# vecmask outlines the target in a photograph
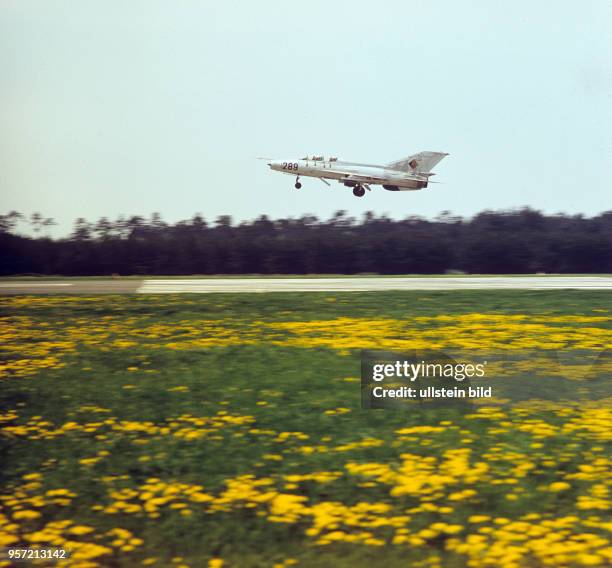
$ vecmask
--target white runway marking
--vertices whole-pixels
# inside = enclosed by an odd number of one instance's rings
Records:
[[[222,279],[218,278],[202,279],[154,279],[144,280],[137,293],[209,293],[222,292],[226,293],[245,292],[332,292],[398,290],[474,290],[515,289],[538,290],[563,289],[612,289],[612,277],[602,276],[582,276],[578,277],[566,276],[519,276],[515,277],[445,277],[439,278],[421,277],[409,278],[369,277],[327,278],[238,278]]]

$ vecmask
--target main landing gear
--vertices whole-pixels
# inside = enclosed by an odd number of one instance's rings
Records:
[[[302,186],[302,185],[299,180],[299,175],[296,179],[295,186],[296,189],[300,189]]]
[[[357,197],[362,197],[365,195],[365,191],[364,187],[360,185],[356,185],[353,189],[353,195]]]

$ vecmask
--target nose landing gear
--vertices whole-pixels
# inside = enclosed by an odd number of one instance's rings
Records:
[[[365,191],[364,187],[360,185],[356,185],[353,189],[353,195],[357,197],[362,197],[365,195]]]
[[[296,179],[295,186],[296,189],[300,189],[302,186],[302,185],[299,180],[299,175]]]

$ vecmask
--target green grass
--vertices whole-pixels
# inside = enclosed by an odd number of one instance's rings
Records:
[[[557,494],[544,488],[606,455],[601,436],[563,428],[569,420],[582,416],[583,409],[568,403],[568,415],[555,408],[530,409],[527,414],[506,408],[502,419],[468,419],[458,409],[425,407],[408,411],[360,409],[360,352],[277,345],[263,339],[255,343],[191,349],[167,349],[164,344],[181,339],[182,329],[212,320],[238,328],[250,321],[283,322],[358,318],[363,320],[477,313],[600,316],[609,308],[612,295],[606,291],[464,291],[438,292],[223,294],[213,296],[109,296],[93,301],[55,298],[17,305],[12,298],[1,301],[6,323],[46,331],[21,340],[23,358],[29,358],[46,341],[60,341],[64,329],[100,323],[100,335],[110,325],[114,339],[129,338],[134,330],[157,324],[176,326],[172,337],[148,338],[128,348],[111,347],[109,336],[101,343],[87,343],[96,333],[83,331],[83,340],[73,352],[61,346],[52,348],[66,366],[45,368],[25,377],[5,378],[0,386],[0,413],[16,413],[4,426],[32,425],[27,436],[11,431],[0,437],[3,453],[0,494],[11,495],[23,484],[22,475],[42,473],[41,485],[30,492],[43,497],[46,490],[68,488],[77,495],[67,504],[40,505],[41,518],[20,524],[20,539],[41,528],[49,521],[64,519],[96,529],[81,540],[106,545],[113,552],[98,559],[102,566],[135,566],[152,557],[155,566],[178,564],[203,567],[211,557],[224,558],[225,566],[248,567],[271,566],[288,558],[298,559],[299,566],[466,566],[466,556],[448,549],[449,535],[436,535],[422,545],[391,545],[393,529],[373,530],[388,542],[384,547],[346,543],[319,545],[305,534],[310,522],[306,515],[295,522],[270,522],[265,504],[249,508],[234,502],[225,513],[190,504],[190,517],[164,505],[158,518],[138,513],[111,513],[91,508],[110,506],[112,490],[141,487],[149,478],[204,487],[205,492],[219,498],[229,480],[245,475],[269,480],[276,491],[307,497],[309,505],[331,502],[352,506],[360,502],[389,504],[398,516],[425,502],[417,495],[392,496],[391,485],[347,474],[346,464],[376,462],[398,469],[405,454],[436,458],[440,465],[449,451],[469,447],[471,464],[488,462],[489,473],[474,483],[459,477],[424,501],[453,506],[452,512],[411,512],[410,530],[413,534],[439,521],[464,526],[462,536],[478,529],[467,527],[470,514],[515,520],[534,512],[552,520],[571,515],[594,519],[595,527],[576,527],[577,531],[606,534],[597,524],[606,516],[602,510],[576,510],[577,498],[606,477],[602,470],[592,481],[572,482],[572,490]],[[187,415],[207,419],[223,413],[252,417],[247,424],[226,424],[191,440],[154,431],[134,431],[94,425],[106,419],[153,424],[156,429]],[[128,530],[144,542],[130,551],[109,543],[107,532],[117,526]],[[339,471],[338,479],[327,482],[305,481],[286,489],[283,475]],[[440,434],[400,437],[396,431],[411,426],[437,426],[448,421]],[[515,476],[515,466],[530,461],[535,466],[513,486],[492,483]],[[543,437],[518,427],[530,420],[552,427],[553,433]],[[456,503],[449,500],[450,493],[474,487],[479,495]],[[54,437],[43,434],[72,421],[79,426]],[[336,448],[373,438],[381,443],[342,451]],[[282,432],[300,432],[308,438],[277,441]],[[109,452],[90,466],[79,462],[101,452]],[[523,566],[539,566],[540,559],[526,554]],[[493,446],[505,459],[490,461]],[[517,500],[506,500],[506,495],[516,489]],[[16,509],[4,500],[4,514]],[[33,508],[23,497],[20,508]],[[336,408],[349,409],[335,414],[325,413]],[[597,557],[600,546],[588,550]],[[325,447],[309,453],[306,447]]]

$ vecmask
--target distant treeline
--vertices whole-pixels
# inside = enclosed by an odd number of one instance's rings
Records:
[[[470,273],[612,273],[612,210],[590,219],[582,216],[548,215],[529,209],[501,212],[485,211],[468,220],[445,212],[432,221],[417,217],[395,220],[367,212],[360,222],[340,210],[329,221],[311,217],[272,220],[264,215],[253,221],[234,224],[229,216],[220,216],[210,225],[199,214],[187,221],[167,225],[157,213],[148,218],[137,216],[112,221],[103,218],[94,223],[78,218],[70,238],[52,239],[40,233],[55,223],[37,213],[29,217],[36,237],[14,235],[16,223],[24,218],[15,212],[0,216],[0,274],[86,275],[133,274],[161,275],[200,274],[293,274],[326,273],[435,274],[456,271]]]

